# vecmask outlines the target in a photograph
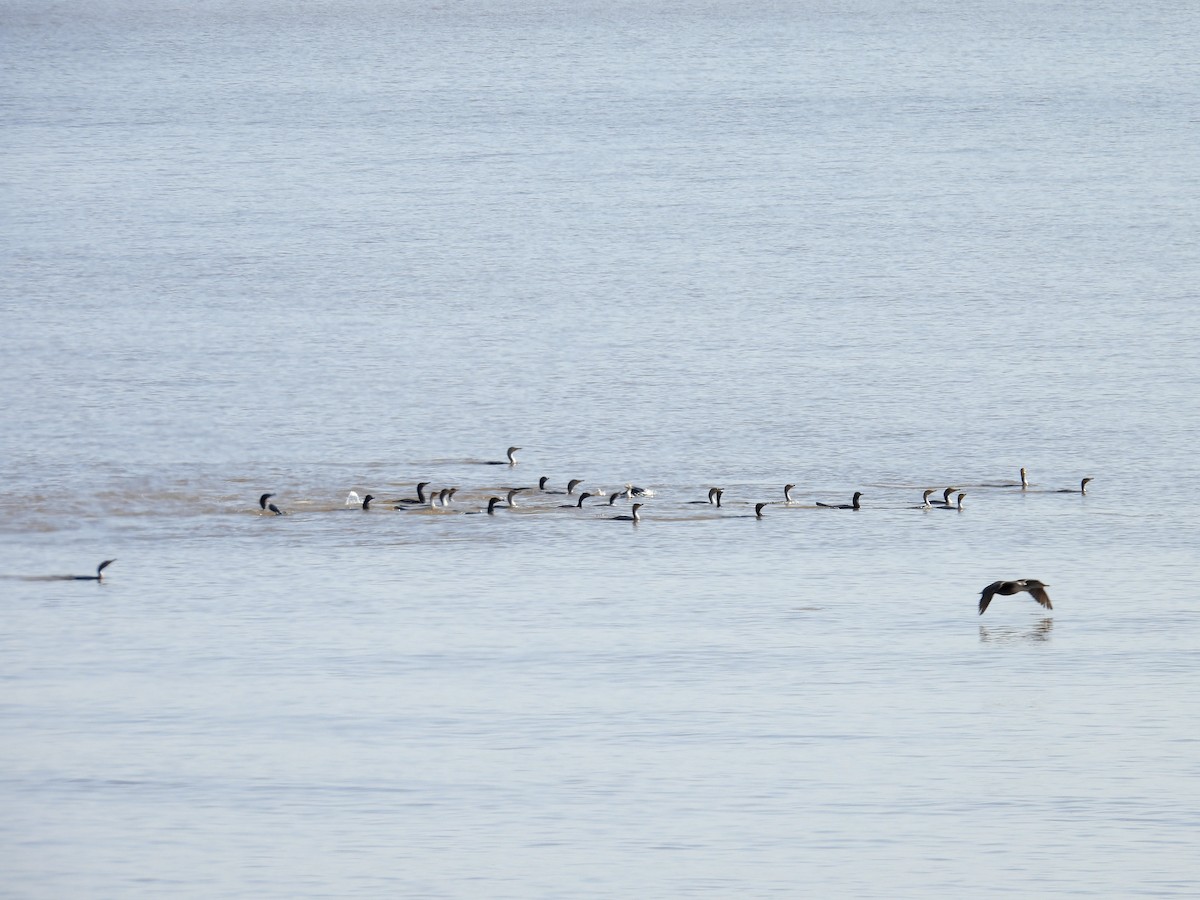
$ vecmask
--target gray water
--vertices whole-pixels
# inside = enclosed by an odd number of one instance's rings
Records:
[[[1,0],[0,453],[0,894],[17,897],[1196,896],[1200,811],[1197,465],[1200,16],[1190,3],[710,3],[46,2]],[[631,482],[654,490],[638,525],[608,519],[631,509],[529,490],[493,516],[460,514],[541,477],[604,494]],[[1049,583],[1052,612],[1020,595],[975,608],[984,584],[1022,576]],[[418,481],[461,488],[449,510],[394,510]],[[965,492],[963,510],[914,510],[925,486]],[[368,512],[344,504],[349,490],[380,497]],[[48,578],[86,574],[113,557],[102,583]],[[820,509],[859,490],[861,511]],[[710,485],[726,489],[720,510],[702,502]],[[489,465],[520,444],[517,466]],[[288,515],[263,514],[263,491]]]

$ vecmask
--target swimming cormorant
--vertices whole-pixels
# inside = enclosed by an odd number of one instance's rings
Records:
[[[427,500],[425,493],[425,488],[431,483],[427,481],[417,483],[416,487],[417,499],[406,498],[396,501],[400,504],[409,505],[422,505],[426,504]],[[397,509],[403,508],[400,506],[396,506]]]
[[[614,520],[631,521],[636,525],[640,520],[640,510],[644,504],[641,503],[634,503],[631,508],[631,514],[627,515],[618,515],[611,518]]]
[[[117,560],[113,559],[108,559],[99,564],[96,571],[96,575],[92,576],[71,576],[72,580],[80,580],[95,581],[99,582],[103,580],[103,570]]]
[[[1057,493],[1077,493],[1085,496],[1087,492],[1087,486],[1090,481],[1095,480],[1091,477],[1084,477],[1081,481],[1079,489],[1059,489]]]
[[[521,447],[511,446],[506,450],[507,461],[489,461],[485,464],[494,465],[505,465],[514,466],[518,463],[515,457],[515,452],[521,449]]]
[[[824,508],[843,509],[847,509],[860,510],[860,498],[863,496],[861,492],[854,492],[851,504],[830,504],[817,501],[816,505]]]
[[[932,501],[932,505],[947,507],[952,506],[949,496],[959,488],[952,486],[946,488],[944,491],[942,500],[938,500]]]
[[[957,511],[961,511],[963,507],[963,500],[966,495],[966,492],[958,492],[955,505],[942,506],[940,505],[933,508],[942,509],[952,509]]]

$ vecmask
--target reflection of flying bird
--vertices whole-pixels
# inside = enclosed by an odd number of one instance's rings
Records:
[[[998,581],[994,582],[983,589],[979,603],[979,614],[983,614],[995,595],[1008,596],[1023,592],[1029,593],[1034,600],[1046,609],[1053,609],[1050,599],[1045,589],[1047,585],[1036,579],[1022,579],[1013,581]]]

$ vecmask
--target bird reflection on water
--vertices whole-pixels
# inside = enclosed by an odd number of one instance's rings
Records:
[[[997,626],[979,625],[980,642],[994,644],[1031,643],[1046,642],[1050,640],[1053,627],[1054,619],[1046,616],[1031,627]]]

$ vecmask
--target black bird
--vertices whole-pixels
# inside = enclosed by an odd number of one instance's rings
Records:
[[[966,495],[966,492],[958,492],[956,499],[956,504],[944,506],[939,505],[931,508],[942,509],[956,510],[961,512],[963,508],[963,500]]]
[[[548,480],[548,476],[542,476],[539,480],[539,491],[550,494],[563,494],[564,492],[557,490],[551,490],[546,488],[546,484]],[[582,483],[584,479],[572,479],[568,481],[566,494],[570,495],[574,495],[574,491],[577,486]]]
[[[362,504],[362,508],[364,511],[368,511],[370,507],[370,503],[376,498],[372,495],[368,494],[364,498]]]
[[[485,512],[489,515],[495,515],[495,510],[498,504],[502,502],[501,498],[493,496],[489,498],[486,510],[477,510],[467,511],[464,515],[477,515]]]
[[[425,493],[425,488],[431,483],[427,481],[416,484],[417,499],[406,498],[396,501],[400,504],[411,505],[424,505],[427,501]],[[396,506],[395,509],[402,509],[402,506]]]
[[[507,461],[488,461],[487,465],[505,465],[514,466],[518,463],[515,457],[515,451],[522,449],[521,447],[511,446],[506,450]]]
[[[260,496],[259,501],[261,509],[267,509],[267,501],[275,495],[274,493],[265,493]]]
[[[96,571],[96,575],[92,576],[72,576],[72,580],[80,580],[95,581],[99,582],[103,580],[103,570],[117,560],[113,559],[108,559],[99,564]]]
[[[760,502],[755,505],[755,511],[753,516],[747,514],[730,516],[726,518],[748,518],[753,517],[757,519],[763,519],[763,509],[769,504],[765,502]]]
[[[1095,480],[1091,477],[1086,477],[1081,480],[1079,489],[1059,489],[1057,493],[1078,493],[1085,496],[1087,492],[1087,486],[1090,481]]]
[[[640,510],[644,504],[641,503],[634,503],[631,508],[631,515],[619,515],[611,517],[614,520],[631,521],[635,524],[640,523]]]
[[[1023,592],[1029,593],[1036,602],[1047,609],[1053,609],[1050,599],[1045,589],[1047,585],[1036,579],[1021,579],[1013,581],[998,581],[994,582],[983,589],[979,603],[979,615],[983,614],[996,594],[1007,596]]]
[[[945,489],[943,493],[943,499],[939,501],[932,501],[933,505],[948,507],[952,506],[950,499],[951,494],[959,489],[953,485]]]
[[[860,500],[863,495],[861,492],[854,492],[851,504],[829,504],[817,501],[816,505],[821,507],[837,509],[850,509],[857,510],[861,509]]]

